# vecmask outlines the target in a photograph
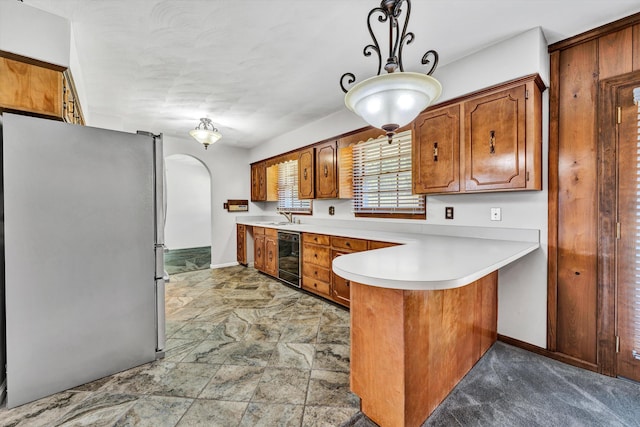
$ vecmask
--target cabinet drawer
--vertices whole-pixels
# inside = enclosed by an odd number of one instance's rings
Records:
[[[254,226],[253,229],[253,234],[256,235],[264,235],[265,233],[265,228],[263,227],[258,227]]]
[[[277,237],[277,234],[278,230],[274,228],[264,228],[264,233],[266,236]]]
[[[384,248],[389,247],[396,246],[399,244],[390,242],[374,241],[368,241],[368,249],[370,250]]]
[[[309,263],[324,267],[329,268],[331,259],[330,256],[330,247],[326,246],[321,246],[309,244],[304,243],[303,246],[303,265]]]
[[[331,270],[328,268],[318,266],[310,263],[305,263],[307,264],[303,264],[303,276],[307,276],[316,280],[324,281],[326,282],[330,282],[331,276]]]
[[[303,236],[303,243],[311,243],[319,245],[327,245],[327,247],[330,243],[330,237],[327,235],[316,234],[308,233],[304,233]]]
[[[367,250],[367,241],[365,240],[349,238],[332,236],[331,239],[331,245],[336,248],[345,249],[352,251],[362,251]]]
[[[302,285],[303,289],[316,293],[328,296],[330,296],[330,285],[329,283],[314,279],[310,277],[303,276],[303,283]]]

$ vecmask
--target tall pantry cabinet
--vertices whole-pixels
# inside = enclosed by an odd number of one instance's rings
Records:
[[[616,375],[616,300],[615,267],[616,227],[615,141],[606,135],[606,130],[613,127],[614,114],[609,114],[607,105],[608,97],[604,90],[608,81],[640,70],[640,13],[551,45],[549,49],[551,64],[549,143],[549,184],[548,347],[560,360],[609,375]]]

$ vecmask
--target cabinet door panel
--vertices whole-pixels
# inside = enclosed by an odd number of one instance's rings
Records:
[[[265,235],[254,235],[254,266],[257,270],[261,271],[265,271]]]
[[[329,247],[320,246],[308,244],[304,243],[303,246],[303,263],[309,263],[328,268],[331,266],[330,249]]]
[[[454,105],[449,107],[425,113],[420,116],[414,124],[414,134],[412,154],[413,193],[418,194],[453,192],[458,192],[460,188],[460,105]]]
[[[315,153],[314,148],[309,148],[300,153],[298,161],[298,175],[299,173],[298,182],[299,182],[298,195],[298,199],[313,199],[315,196],[315,184],[314,186],[315,178],[314,168],[315,160]]]
[[[330,282],[331,278],[331,271],[329,268],[321,267],[320,266],[308,263],[304,263],[303,266],[303,275],[318,280],[326,282]]]
[[[331,293],[330,288],[330,284],[304,275],[302,282],[302,288],[311,292],[325,296],[330,298]]]
[[[267,197],[266,190],[266,162],[261,162],[256,164],[251,165],[251,201],[265,201]]]
[[[367,250],[367,241],[365,240],[345,237],[331,236],[331,245],[336,248],[340,249],[344,249],[348,251],[362,251]]]
[[[308,243],[328,246],[330,243],[330,236],[326,235],[309,233],[303,233],[302,237],[303,243]]]
[[[278,275],[278,260],[277,239],[270,237],[265,237],[265,273],[275,277]]]
[[[350,281],[339,276],[333,273],[332,278],[332,290],[331,295],[333,300],[339,303],[348,307],[350,304]],[[332,253],[332,260],[342,255],[350,253],[346,251],[337,251],[333,250]]]
[[[465,150],[466,156],[465,179],[465,190],[470,191],[522,188],[526,188],[526,148],[525,143],[526,137],[525,84],[517,87],[492,94],[469,101],[464,104],[465,114]]]
[[[62,120],[63,115],[62,106],[62,74],[54,70],[6,58],[0,58],[0,110],[14,110],[32,113]]]
[[[237,228],[237,262],[240,264],[245,265],[247,264],[246,255],[246,229],[244,225],[238,223]]]
[[[330,142],[316,147],[316,198],[335,198],[338,196],[337,163],[337,144],[335,140]]]

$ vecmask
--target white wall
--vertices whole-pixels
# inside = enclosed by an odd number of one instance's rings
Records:
[[[67,68],[70,63],[70,25],[69,21],[61,17],[14,0],[10,1],[0,1],[0,50],[12,53]]]
[[[498,332],[502,334],[542,347],[546,347],[547,255],[547,210],[548,96],[546,91],[543,97],[543,190],[530,192],[493,193],[469,195],[465,194],[427,197],[427,218],[425,223],[434,224],[524,228],[540,229],[541,249],[500,271]],[[496,44],[481,51],[438,69],[435,75],[443,85],[443,94],[439,102],[526,75],[539,73],[547,85],[549,80],[549,67],[546,41],[540,29],[535,28],[513,38]],[[273,139],[251,150],[249,159],[253,162],[272,156],[365,126],[364,122],[346,109]],[[354,219],[349,200],[314,200],[314,218]],[[502,207],[502,222],[490,221],[489,213],[491,207]],[[444,206],[454,206],[455,220],[444,220]],[[267,213],[275,213],[275,203],[261,203]],[[336,215],[332,217],[328,215],[328,206],[336,206]],[[394,220],[399,223],[416,222],[407,220]],[[337,91],[336,96],[342,95]]]
[[[165,244],[167,248],[172,250],[207,246],[211,246],[211,177],[207,168],[199,160],[189,155],[177,154],[165,157],[166,188],[167,206],[165,230]]]
[[[211,267],[218,267],[236,264],[236,233],[235,220],[238,213],[229,213],[222,205],[229,199],[250,199],[250,170],[248,153],[246,149],[232,147],[219,143],[210,146],[207,150],[190,137],[178,138],[165,135],[164,140],[164,148],[165,158],[175,154],[182,154],[189,155],[198,159],[207,167],[211,174],[211,231],[210,236],[211,248]],[[255,215],[261,212],[252,205],[248,214]]]

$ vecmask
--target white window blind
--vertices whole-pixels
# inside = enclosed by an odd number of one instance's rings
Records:
[[[412,136],[410,130],[395,135],[390,143],[386,136],[357,144],[353,148],[353,195],[354,213],[425,214],[425,197],[412,194],[411,151]]]
[[[293,160],[278,164],[278,199],[277,210],[281,211],[299,213],[311,213],[312,209],[311,200],[298,200],[298,160]]]

